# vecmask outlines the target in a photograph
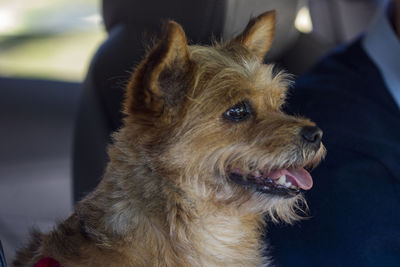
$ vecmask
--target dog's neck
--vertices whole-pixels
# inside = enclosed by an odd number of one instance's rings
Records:
[[[209,256],[205,258],[210,259],[209,255],[215,255],[215,261],[207,262],[203,266],[236,266],[239,262],[244,266],[261,266],[262,260],[260,256],[264,248],[261,239],[261,226],[264,224],[262,219],[258,214],[236,212],[233,210],[230,212],[221,212],[214,208],[210,208],[210,203],[205,202],[200,205],[199,209],[205,212],[199,212],[200,219],[192,225],[194,235],[196,239],[196,249],[200,255]]]
[[[148,253],[152,250],[152,257],[168,257],[179,265],[195,265],[200,262],[202,266],[234,266],[239,262],[246,266],[259,266],[263,260],[261,254],[263,248],[260,229],[263,224],[263,219],[260,214],[237,209],[221,209],[213,203],[199,199],[189,199],[181,195],[178,189],[159,177],[151,177],[151,171],[146,176],[135,174],[135,166],[120,168],[120,164],[127,164],[122,161],[111,162],[103,180],[94,193],[81,204],[87,203],[93,210],[93,203],[102,203],[102,218],[92,218],[91,221],[103,221],[98,225],[104,225],[106,229],[91,229],[91,232],[106,231],[105,235],[118,236],[119,242],[122,238],[127,245],[134,240],[134,249],[140,249]],[[111,187],[115,188],[111,196],[106,188]],[[162,183],[163,191],[158,191],[156,185]],[[116,173],[114,169],[125,169],[124,173]],[[124,253],[129,257],[129,249],[123,248]],[[149,244],[153,244],[149,247],[145,247]]]

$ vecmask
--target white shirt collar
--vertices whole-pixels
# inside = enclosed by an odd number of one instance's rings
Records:
[[[378,14],[371,26],[366,33],[362,41],[362,44],[364,49],[370,58],[375,64],[379,70],[389,91],[400,109],[400,41],[393,29],[384,8]]]

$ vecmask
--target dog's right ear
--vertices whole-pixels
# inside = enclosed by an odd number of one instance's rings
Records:
[[[144,112],[149,115],[159,115],[172,110],[179,104],[186,94],[186,88],[189,88],[191,70],[193,66],[189,57],[189,50],[185,34],[181,26],[177,23],[173,21],[168,21],[164,26],[163,35],[162,39],[154,46],[137,68],[128,85],[124,105],[124,112],[126,115]]]
[[[228,42],[228,45],[236,43],[239,43],[245,47],[256,56],[261,62],[272,45],[275,33],[276,15],[276,11],[272,10],[263,13],[249,21],[249,22],[244,31],[234,38]]]

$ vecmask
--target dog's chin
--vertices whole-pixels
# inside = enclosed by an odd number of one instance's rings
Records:
[[[275,223],[280,223],[282,222],[290,224],[296,221],[303,219],[307,214],[308,208],[303,195],[303,190],[301,189],[282,188],[282,186],[272,185],[265,187],[265,184],[261,184],[252,182],[248,182],[244,183],[242,177],[234,174],[230,176],[231,183],[237,191],[235,192],[241,192],[242,200],[244,200],[240,206],[240,209],[247,212],[258,214],[268,221]],[[235,201],[234,203],[239,203]]]

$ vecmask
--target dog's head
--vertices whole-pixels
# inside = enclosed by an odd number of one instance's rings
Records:
[[[311,189],[312,179],[306,168],[316,166],[325,153],[321,140],[322,132],[308,119],[286,115],[281,110],[290,81],[286,73],[274,70],[273,65],[263,65],[263,59],[273,42],[275,19],[275,11],[265,13],[250,21],[243,32],[228,42],[208,47],[202,46],[189,46],[185,35],[180,25],[172,21],[166,23],[163,37],[152,49],[136,70],[128,86],[124,107],[125,119],[125,127],[130,133],[129,146],[138,153],[132,160],[143,160],[151,171],[170,180],[197,198],[227,204],[231,203],[258,212],[269,212],[287,221],[294,217],[293,208],[301,197],[300,191]]]

